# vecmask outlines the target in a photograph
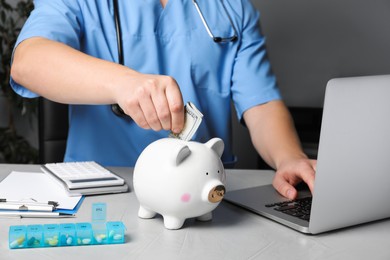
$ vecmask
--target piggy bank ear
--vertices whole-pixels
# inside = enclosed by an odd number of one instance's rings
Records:
[[[223,153],[224,149],[224,143],[222,139],[218,138],[211,138],[205,145],[207,146],[213,150],[217,153],[219,157],[221,157]]]
[[[179,144],[181,145],[177,145],[173,150],[173,157],[175,165],[177,166],[188,157],[191,153],[191,151],[188,146],[184,144]]]

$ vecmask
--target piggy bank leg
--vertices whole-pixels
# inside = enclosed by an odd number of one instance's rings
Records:
[[[163,216],[164,220],[164,224],[165,228],[170,229],[179,229],[183,226],[185,219],[180,219],[176,217],[167,216]]]
[[[141,205],[138,212],[138,216],[141,218],[148,219],[153,218],[156,214],[156,212],[150,210],[145,208],[142,206]]]
[[[196,218],[197,220],[202,221],[211,221],[212,219],[212,212],[209,212]]]

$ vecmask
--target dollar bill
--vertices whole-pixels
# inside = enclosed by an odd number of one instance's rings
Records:
[[[185,124],[182,131],[180,133],[176,134],[172,132],[169,135],[169,137],[176,138],[186,141],[187,141],[191,140],[194,135],[199,127],[202,121],[203,114],[199,111],[193,103],[189,102],[185,105]]]

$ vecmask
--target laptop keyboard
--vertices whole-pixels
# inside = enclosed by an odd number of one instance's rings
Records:
[[[311,207],[312,197],[307,197],[305,198],[301,198],[289,201],[287,201],[275,203],[266,204],[265,206],[292,216],[308,221],[310,220],[310,213]]]

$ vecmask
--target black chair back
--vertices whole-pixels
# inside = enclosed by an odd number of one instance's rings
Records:
[[[44,98],[40,97],[39,100],[38,110],[39,130],[39,163],[44,164],[44,163],[61,162],[63,161],[65,152],[68,133],[69,122],[68,117],[68,105],[56,103],[48,100]]]

